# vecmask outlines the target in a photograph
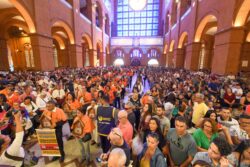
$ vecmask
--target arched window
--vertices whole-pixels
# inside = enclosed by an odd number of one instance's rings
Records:
[[[124,53],[122,49],[116,49],[114,52],[114,57],[119,58],[124,58]]]
[[[159,8],[160,0],[142,0],[138,1],[130,0],[117,0],[117,7],[115,10],[116,14],[115,16],[115,20],[117,27],[117,33],[116,33],[118,37],[135,36],[155,36],[159,35],[159,29],[158,31],[159,23]]]
[[[130,57],[133,58],[142,58],[142,51],[141,53],[140,49],[135,48],[135,50],[134,48],[130,54]]]
[[[29,68],[31,68],[35,67],[33,53],[31,45],[29,43],[25,43],[24,46],[24,51],[26,63],[26,67]]]
[[[147,54],[147,57],[150,58],[159,58],[160,56],[160,55],[157,49],[152,48],[152,49],[149,50]]]

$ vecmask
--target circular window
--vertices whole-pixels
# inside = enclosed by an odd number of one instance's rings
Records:
[[[147,3],[147,0],[129,0],[129,5],[132,9],[136,11],[140,11],[140,10],[144,9]]]

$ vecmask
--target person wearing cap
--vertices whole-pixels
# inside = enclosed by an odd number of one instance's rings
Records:
[[[63,141],[62,128],[64,124],[67,120],[67,118],[63,110],[59,108],[55,107],[55,102],[53,101],[49,101],[47,104],[47,109],[45,110],[44,111],[42,116],[40,117],[43,117],[43,115],[50,119],[52,125],[51,126],[52,129],[55,129],[56,136],[60,152],[61,156],[60,160],[58,161],[63,162],[65,157]],[[53,161],[59,159],[59,157],[53,157]]]
[[[17,167],[22,166],[25,154],[24,150],[22,147],[24,132],[22,126],[21,118],[21,114],[20,112],[16,112],[18,113],[14,114],[14,119],[16,126],[15,137],[14,141],[10,144],[11,141],[9,137],[8,136],[0,135],[0,166],[4,165],[15,166]]]
[[[118,117],[119,123],[117,127],[120,128],[120,129],[122,132],[124,139],[129,146],[131,145],[133,134],[133,127],[129,121],[127,117],[128,117],[128,113],[125,111],[121,110],[120,112],[119,110]]]

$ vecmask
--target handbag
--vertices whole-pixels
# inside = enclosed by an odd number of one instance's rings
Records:
[[[78,121],[75,123],[74,122],[73,129],[72,133],[76,136],[81,136],[83,134],[83,130],[84,126],[80,120]]]
[[[82,139],[83,143],[84,142],[90,141],[92,137],[90,133],[86,133],[84,137]]]
[[[39,115],[35,115],[33,118],[33,119],[36,123],[40,123],[40,116]]]

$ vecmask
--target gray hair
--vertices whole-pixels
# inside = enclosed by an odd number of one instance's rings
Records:
[[[123,149],[119,148],[117,148],[113,149],[110,153],[109,158],[110,161],[110,159],[117,160],[116,163],[117,167],[123,167],[125,165],[127,158],[125,153]]]

